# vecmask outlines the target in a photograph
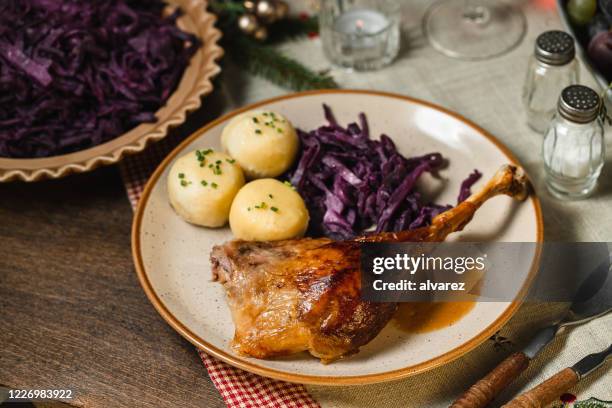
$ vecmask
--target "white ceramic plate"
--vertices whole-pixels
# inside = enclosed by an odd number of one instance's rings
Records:
[[[187,139],[164,160],[147,184],[134,220],[132,242],[134,259],[139,278],[148,297],[167,322],[187,339],[210,354],[233,365],[264,376],[295,382],[333,385],[371,383],[401,378],[427,370],[452,360],[466,353],[487,339],[507,321],[518,307],[518,302],[477,303],[473,309],[454,325],[435,331],[421,334],[407,333],[391,323],[370,343],[354,356],[326,365],[305,354],[282,359],[262,360],[243,357],[234,353],[229,345],[234,329],[222,286],[210,280],[209,252],[212,246],[233,238],[229,228],[217,229],[198,228],[185,222],[176,215],[168,203],[165,179],[169,168],[175,158],[195,149],[219,148],[221,130],[232,117],[246,110],[260,108],[276,111],[290,119],[296,127],[310,130],[324,123],[322,103],[330,105],[339,121],[344,124],[356,120],[359,112],[366,112],[372,135],[388,134],[405,156],[413,156],[437,150],[450,160],[450,166],[442,172],[443,181],[426,176],[421,184],[440,203],[454,203],[462,179],[476,167],[484,174],[481,184],[503,164],[516,161],[509,151],[489,134],[458,115],[424,102],[398,95],[366,91],[316,91],[285,96],[251,105],[216,120]],[[543,236],[541,213],[537,197],[519,204],[504,196],[494,198],[485,204],[463,232],[456,234],[455,239],[528,242],[541,241]],[[526,286],[534,271],[535,256],[519,272]]]

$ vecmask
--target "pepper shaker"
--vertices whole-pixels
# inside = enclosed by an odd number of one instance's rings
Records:
[[[545,133],[556,110],[557,101],[560,93],[566,86],[579,83],[579,66],[575,56],[575,49],[574,40],[571,35],[562,31],[554,30],[545,32],[539,35],[536,41],[534,54],[530,59],[526,78],[523,90],[523,100],[527,115],[527,123],[531,128],[540,133]]]
[[[601,111],[603,102],[597,93],[590,88],[582,85],[573,85],[567,87],[562,91],[558,101],[558,108],[544,139],[542,151],[547,177],[547,186],[549,191],[559,199],[582,199],[592,192],[603,167],[605,156],[604,132]]]

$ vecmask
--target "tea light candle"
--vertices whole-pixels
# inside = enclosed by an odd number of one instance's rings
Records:
[[[399,18],[400,14],[399,3],[395,0],[360,0],[357,5],[343,0],[321,0],[321,10],[319,14],[321,39],[325,53],[332,62],[345,67],[360,70],[378,69],[392,61],[398,53],[400,42]]]
[[[338,32],[346,34],[359,36],[362,35],[370,35],[378,33],[386,29],[389,25],[388,19],[381,13],[374,10],[366,9],[354,9],[342,14],[335,20],[334,29]]]

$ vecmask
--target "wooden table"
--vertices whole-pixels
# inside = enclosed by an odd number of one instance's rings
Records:
[[[62,179],[31,184],[20,183],[0,184],[0,385],[10,388],[74,388],[76,398],[70,404],[87,407],[225,407],[222,399],[210,380],[194,348],[167,325],[150,304],[140,286],[133,267],[130,246],[132,211],[116,166]],[[219,112],[209,103],[177,132],[188,133]],[[206,101],[215,101],[215,95]]]

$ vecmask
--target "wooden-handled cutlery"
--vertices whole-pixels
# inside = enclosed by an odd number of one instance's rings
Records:
[[[571,367],[566,368],[532,389],[520,395],[502,407],[505,408],[541,408],[546,406],[557,398],[563,393],[578,383],[583,378],[604,364],[604,362],[612,356],[612,343],[607,349],[597,353],[590,354]]]
[[[482,408],[487,406],[492,400],[527,368],[530,362],[564,328],[584,323],[606,314],[612,311],[612,279],[610,275],[611,261],[607,260],[597,267],[585,280],[580,286],[574,297],[574,301],[565,316],[559,321],[548,327],[541,329],[524,349],[509,356],[484,377],[472,386],[451,404],[451,408]]]

